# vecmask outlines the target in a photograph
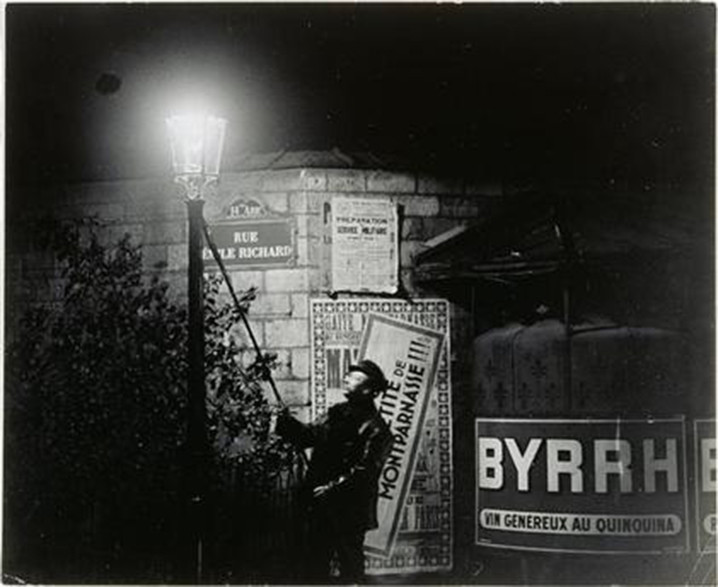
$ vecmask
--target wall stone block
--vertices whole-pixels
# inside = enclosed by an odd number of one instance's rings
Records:
[[[304,189],[304,180],[302,170],[296,169],[288,169],[286,170],[278,170],[268,171],[264,174],[261,186],[262,191],[294,191]]]
[[[330,270],[326,274],[319,270],[311,270],[308,279],[308,290],[313,293],[327,293],[331,286],[330,283],[331,276],[328,274]]]
[[[440,200],[440,216],[447,217],[457,217],[475,219],[485,207],[485,202],[480,197],[442,197]]]
[[[100,234],[100,240],[106,244],[111,246],[115,244],[126,235],[129,235],[131,244],[135,245],[144,243],[144,226],[141,224],[136,223],[132,224],[117,224],[109,225],[102,230]]]
[[[309,345],[309,335],[308,320],[304,319],[274,319],[265,323],[266,343],[271,347],[300,347]]]
[[[324,171],[312,169],[303,169],[300,176],[302,181],[302,189],[317,191],[325,191],[327,188],[327,173]]]
[[[165,198],[150,198],[138,201],[127,202],[124,207],[123,215],[128,220],[136,218],[145,221],[151,221],[157,219],[167,220],[172,219],[181,219],[187,222],[187,209],[183,200],[179,197],[169,197]]]
[[[84,217],[94,217],[102,222],[115,221],[120,220],[125,218],[125,209],[123,204],[119,203],[94,203],[90,204],[88,203],[79,209],[80,214]]]
[[[307,318],[309,315],[309,298],[308,294],[302,293],[293,293],[291,296],[291,316],[295,318]]]
[[[251,287],[256,287],[258,296],[262,295],[267,290],[264,286],[264,278],[265,272],[260,270],[228,270],[233,287],[239,295],[239,292],[245,291]]]
[[[296,192],[290,193],[288,198],[289,210],[291,213],[298,214],[303,214],[307,213],[310,205],[309,201],[312,194],[305,191]]]
[[[167,222],[162,221],[144,224],[143,237],[144,244],[173,244],[187,242],[187,223],[179,221]]]
[[[243,323],[241,321],[234,324],[229,331],[229,335],[233,341],[245,349],[241,356],[242,363],[246,368],[253,362],[255,355],[253,344],[248,332]],[[265,342],[266,342],[265,331],[266,323],[262,320],[250,319],[250,326],[257,342],[261,349],[266,349]]]
[[[236,191],[259,190],[262,188],[265,172],[261,171],[247,171],[249,172],[222,173],[219,185],[222,199],[227,198],[231,200]]]
[[[162,274],[162,280],[168,284],[171,299],[175,300],[181,303],[185,303],[187,296],[187,290],[188,284],[186,271],[174,271],[168,270]]]
[[[309,365],[308,361],[309,353],[309,348],[288,349],[270,349],[269,352],[277,354],[277,366],[273,373],[275,380],[300,379],[305,380],[309,378]]]
[[[289,194],[289,211],[296,214],[303,214],[310,213],[317,214],[321,212],[322,206],[326,196],[321,192],[315,192],[306,190],[304,191],[294,192]]]
[[[186,270],[188,266],[188,248],[186,244],[172,244],[167,246],[167,269],[170,271]]]
[[[402,173],[394,173],[382,171],[372,171],[367,174],[367,190],[371,192],[398,193],[416,193],[416,178],[414,174]]]
[[[302,266],[306,266],[310,264],[310,253],[309,238],[297,238],[296,241],[297,261],[297,265]]]
[[[310,376],[310,364],[309,360],[310,354],[309,346],[305,348],[295,348],[291,349],[291,363],[293,376],[302,379],[308,379]]]
[[[322,240],[318,237],[311,237],[308,239],[309,255],[308,260],[308,264],[316,267],[319,264],[322,252]]]
[[[144,244],[142,248],[143,266],[148,269],[165,269],[168,265],[168,250],[167,245],[148,245]]]
[[[263,191],[256,194],[256,199],[263,203],[268,208],[269,212],[283,213],[287,213],[289,209],[288,196],[287,192],[271,192]]]
[[[89,204],[110,203],[122,204],[137,197],[142,191],[141,186],[137,186],[137,182],[127,181],[99,181],[101,182],[81,183],[67,186],[63,189],[64,193],[64,201],[72,205],[84,206]]]
[[[310,401],[310,389],[308,380],[284,380],[277,383],[278,392],[286,405],[293,407],[307,407]],[[309,415],[309,409],[299,410],[303,418],[307,418],[304,422],[308,421]],[[270,388],[267,384],[266,389],[267,398],[272,396],[270,401],[274,403],[274,398]],[[293,414],[298,414],[293,409]]]
[[[317,265],[319,261],[321,253],[321,242],[319,238],[310,236],[305,238],[297,238],[297,254],[298,252],[297,264],[304,267]]]
[[[464,193],[464,183],[462,179],[448,178],[441,178],[420,174],[417,179],[417,192],[420,194],[454,194],[458,195]]]
[[[364,171],[350,170],[339,170],[335,169],[327,171],[327,190],[339,192],[366,192],[366,177]]]
[[[264,293],[258,292],[256,299],[252,303],[250,309],[250,314],[263,316],[270,315],[278,315],[289,316],[291,312],[290,305],[290,298],[289,294],[280,294]]]
[[[290,349],[270,349],[266,352],[276,354],[276,368],[272,371],[272,375],[275,381],[284,380],[293,378],[292,354]]]
[[[307,270],[303,268],[295,268],[291,269],[274,269],[266,272],[265,281],[265,290],[271,292],[290,291],[288,292],[301,291],[307,291],[309,286],[308,279]]]
[[[404,206],[404,217],[415,216],[434,216],[439,214],[440,209],[439,198],[435,196],[419,196],[402,195],[394,197],[394,201],[399,205]]]
[[[324,228],[323,218],[318,214],[302,215],[297,215],[297,234],[300,238],[313,237],[319,237],[323,234]]]
[[[132,204],[149,201],[164,202],[176,202],[184,207],[184,195],[181,187],[169,178],[159,179],[135,180],[113,182],[118,186],[115,193],[121,193],[121,199],[115,196],[113,200]]]

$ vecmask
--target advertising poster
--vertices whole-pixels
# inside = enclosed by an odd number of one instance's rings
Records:
[[[332,199],[331,208],[331,232],[332,236],[331,261],[331,290],[336,291],[358,291],[382,293],[395,293],[398,287],[398,225],[396,207],[388,198],[356,198],[342,197]]]
[[[412,473],[398,517],[393,546],[388,555],[377,554],[382,544],[380,535],[379,547],[367,543],[367,573],[374,574],[404,573],[447,570],[452,567],[452,500],[451,421],[449,345],[449,308],[446,300],[424,299],[413,302],[376,299],[337,301],[312,299],[311,311],[312,331],[312,397],[313,417],[322,414],[333,404],[344,399],[342,388],[342,376],[350,364],[358,359],[367,324],[373,322],[373,333],[385,334],[397,324],[404,323],[400,333],[411,332],[411,324],[423,331],[432,332],[431,339],[443,334],[443,341],[436,368],[433,385],[428,396],[421,430],[412,431],[406,445],[416,447]],[[373,344],[368,337],[365,345]]]
[[[476,418],[476,544],[484,546],[528,550],[598,553],[642,553],[649,554],[684,553],[689,551],[686,475],[685,434],[684,419],[628,420],[587,420],[489,419]]]
[[[699,553],[716,551],[716,419],[695,419],[694,424],[694,437],[696,478],[696,519],[697,545]]]
[[[415,325],[370,313],[364,330],[359,352],[359,358],[371,358],[383,369],[388,381],[388,387],[379,400],[378,410],[390,427],[395,440],[380,476],[377,509],[380,527],[367,533],[365,548],[367,552],[386,557],[391,553],[400,521],[400,516],[412,476],[430,393],[433,387],[439,358],[443,345],[444,334]]]

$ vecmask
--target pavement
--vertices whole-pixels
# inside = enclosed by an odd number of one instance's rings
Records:
[[[716,554],[699,557],[695,555],[583,555],[503,552],[498,554],[490,553],[459,563],[452,572],[373,576],[368,578],[368,584],[407,585],[643,585],[716,585]]]

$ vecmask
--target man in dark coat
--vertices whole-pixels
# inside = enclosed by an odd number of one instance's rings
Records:
[[[325,415],[311,424],[303,424],[284,411],[277,421],[277,432],[302,448],[313,447],[312,457],[305,480],[309,514],[309,532],[307,566],[309,582],[318,583],[328,581],[332,555],[336,553],[339,563],[341,581],[357,583],[364,579],[364,565],[363,544],[366,531],[378,527],[377,512],[378,477],[391,448],[393,438],[388,425],[379,414],[373,399],[387,388],[387,381],[381,369],[371,360],[363,360],[350,367],[343,381],[347,401],[332,406]]]

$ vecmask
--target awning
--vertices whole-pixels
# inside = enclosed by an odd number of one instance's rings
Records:
[[[647,259],[709,252],[712,247],[712,236],[709,226],[688,210],[677,210],[675,205],[662,205],[653,200],[648,206],[645,199],[623,195],[619,197],[559,197],[551,194],[525,193],[499,202],[481,219],[469,225],[456,227],[425,242],[425,248],[416,256],[415,277],[420,282],[443,281],[519,281],[580,267],[634,263]]]

